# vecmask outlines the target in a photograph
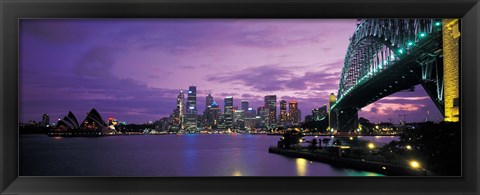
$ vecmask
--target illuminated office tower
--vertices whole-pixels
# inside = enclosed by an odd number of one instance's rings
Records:
[[[206,96],[206,108],[208,108],[212,105],[214,100],[213,99],[213,98],[209,92],[208,96]]]
[[[276,118],[277,113],[276,110],[276,95],[268,95],[264,97],[265,103],[265,107],[268,111],[268,116],[266,119],[266,124],[267,128],[275,128],[276,126],[277,121]]]
[[[233,120],[234,124],[234,129],[239,130],[244,130],[245,128],[245,114],[244,110],[234,110],[234,116]]]
[[[181,129],[185,128],[185,107],[184,94],[181,90],[177,98],[177,110],[178,114],[177,117],[179,117],[175,120],[177,120],[179,124],[179,128]]]
[[[256,125],[261,128],[265,128],[266,126],[267,121],[268,117],[268,108],[267,110],[265,106],[262,106],[257,108]]]
[[[205,126],[211,127],[213,123],[213,117],[210,115],[212,115],[211,110],[212,105],[214,101],[213,102],[213,98],[209,92],[208,96],[206,96],[206,102],[205,107],[206,105],[204,112],[203,117],[204,115],[204,120]]]
[[[285,100],[281,100],[280,103],[280,114],[279,118],[280,124],[285,124],[286,121],[287,123],[287,109],[286,102]]]
[[[225,116],[222,112],[220,115],[219,113],[219,119],[217,124],[217,128],[220,129],[225,129]]]
[[[192,130],[196,130],[197,126],[197,111],[196,92],[196,86],[189,86],[189,89],[187,98],[187,102],[186,121],[186,129]]]
[[[298,102],[294,100],[290,101],[289,102],[289,111],[288,109],[289,115],[289,121],[294,124],[297,124],[301,122],[301,113],[299,109],[298,108]]]
[[[245,128],[249,130],[252,130],[250,129],[255,128],[256,120],[256,111],[252,108],[248,108],[246,112],[244,113],[245,115]]]
[[[220,109],[218,105],[214,100],[210,108],[210,113],[209,117],[210,117],[209,121],[211,121],[210,124],[212,129],[214,129],[219,128],[220,118],[220,113],[221,115]]]
[[[233,129],[233,97],[231,96],[229,96],[224,99],[224,116],[225,124],[224,122],[225,128],[226,129]]]

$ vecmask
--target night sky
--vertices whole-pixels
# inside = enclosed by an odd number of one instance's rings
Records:
[[[201,114],[205,107],[205,96],[210,92],[223,111],[223,97],[234,96],[234,106],[240,107],[240,100],[250,100],[250,107],[256,108],[263,105],[264,95],[277,95],[277,100],[297,100],[303,116],[311,113],[311,109],[327,104],[329,93],[337,93],[340,74],[349,40],[355,29],[356,20],[297,20],[244,20],[223,19],[219,20],[181,19],[83,19],[30,20],[22,19],[20,23],[20,121],[39,120],[43,113],[49,113],[52,122],[71,111],[82,121],[86,112],[95,107],[104,118],[113,117],[128,123],[140,123],[157,120],[170,114],[176,106],[176,98],[180,90],[187,91],[189,85],[197,86],[198,109]],[[429,109],[431,120],[444,119],[421,86],[417,86],[415,92],[399,92],[374,103],[362,109],[359,115],[375,122],[386,121],[390,118],[396,123],[404,118],[397,115],[406,114],[408,121],[424,121]]]

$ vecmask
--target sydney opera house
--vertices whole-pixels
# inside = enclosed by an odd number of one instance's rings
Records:
[[[100,115],[97,110],[94,108],[87,113],[86,117],[82,123],[78,123],[76,116],[70,111],[63,119],[58,121],[57,126],[47,135],[52,136],[99,136],[104,135],[110,131],[110,129],[107,125],[102,119]]]

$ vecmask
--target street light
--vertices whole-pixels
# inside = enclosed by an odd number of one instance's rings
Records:
[[[411,167],[415,169],[420,167],[420,165],[417,161],[413,160],[411,161],[409,162],[411,163],[409,163]]]
[[[369,143],[368,146],[369,149],[374,149],[375,147],[376,146],[372,143]]]
[[[411,150],[412,148],[409,144],[408,146],[407,144],[406,149]]]

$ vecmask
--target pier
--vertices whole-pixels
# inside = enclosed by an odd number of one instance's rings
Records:
[[[329,164],[333,166],[345,168],[349,168],[357,170],[374,172],[382,174],[389,176],[425,176],[429,175],[427,170],[421,169],[416,169],[406,166],[368,159],[363,159],[351,158],[342,156],[342,148],[338,147],[327,147],[326,149],[320,150],[311,151],[306,148],[295,148],[287,149],[275,147],[271,147],[267,150],[271,153],[283,155],[288,157],[299,158],[303,158],[308,160],[320,162]]]

